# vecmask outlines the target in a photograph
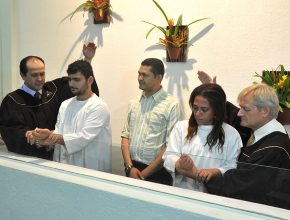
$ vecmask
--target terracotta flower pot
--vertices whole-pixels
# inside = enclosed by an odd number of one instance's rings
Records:
[[[283,112],[279,112],[277,119],[280,123],[284,125],[289,124],[290,124],[290,108],[285,108],[284,107]]]
[[[105,7],[97,9],[93,9],[94,21],[95,24],[110,23],[110,13],[111,15],[110,8],[106,6],[109,6],[110,4],[110,0],[95,0],[95,3],[99,5],[106,3]]]
[[[109,10],[99,9],[97,10],[93,10],[94,18],[94,22],[95,24],[110,23],[110,14]]]
[[[104,10],[102,9],[97,9],[93,10],[93,12],[95,21],[103,21],[104,17]]]
[[[167,48],[167,50],[168,54],[170,58],[171,59],[178,59],[180,55],[181,49],[182,48],[176,47],[171,47]]]

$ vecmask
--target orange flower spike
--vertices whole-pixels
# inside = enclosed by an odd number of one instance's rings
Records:
[[[165,39],[159,38],[159,44],[166,46],[168,45],[168,41],[165,37]]]
[[[170,29],[172,29],[174,25],[174,20],[173,19],[169,19],[168,21],[168,25]]]
[[[272,69],[271,73],[272,73],[275,84],[276,83],[279,81],[279,77],[275,74],[274,70]]]
[[[99,4],[103,3],[104,0],[93,0],[96,5],[101,5]]]

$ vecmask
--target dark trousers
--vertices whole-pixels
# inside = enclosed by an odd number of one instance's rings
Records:
[[[150,176],[145,179],[146,181],[158,183],[166,185],[168,185],[172,186],[173,182],[172,176],[168,173],[164,167],[162,169],[156,172]],[[133,160],[133,166],[136,168],[141,171],[145,169],[148,165],[140,162],[136,161]]]

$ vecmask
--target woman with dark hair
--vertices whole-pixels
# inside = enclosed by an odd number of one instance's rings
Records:
[[[236,162],[242,146],[242,141],[237,131],[225,122],[226,106],[226,95],[222,88],[216,84],[204,84],[195,88],[191,94],[189,102],[192,112],[190,119],[178,122],[173,129],[170,135],[166,151],[163,156],[164,166],[172,175],[174,180],[173,186],[207,192],[202,183],[204,181],[208,181],[212,176],[236,167]],[[196,168],[192,165],[194,164]]]

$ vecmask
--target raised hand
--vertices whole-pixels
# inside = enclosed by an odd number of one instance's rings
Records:
[[[95,55],[96,49],[97,47],[95,43],[94,42],[90,42],[87,44],[83,44],[83,54],[85,58],[86,61],[91,62],[91,61]]]
[[[216,84],[216,76],[215,76],[212,78],[206,73],[203,71],[199,71],[197,72],[198,76],[198,77],[202,84],[212,83]]]

